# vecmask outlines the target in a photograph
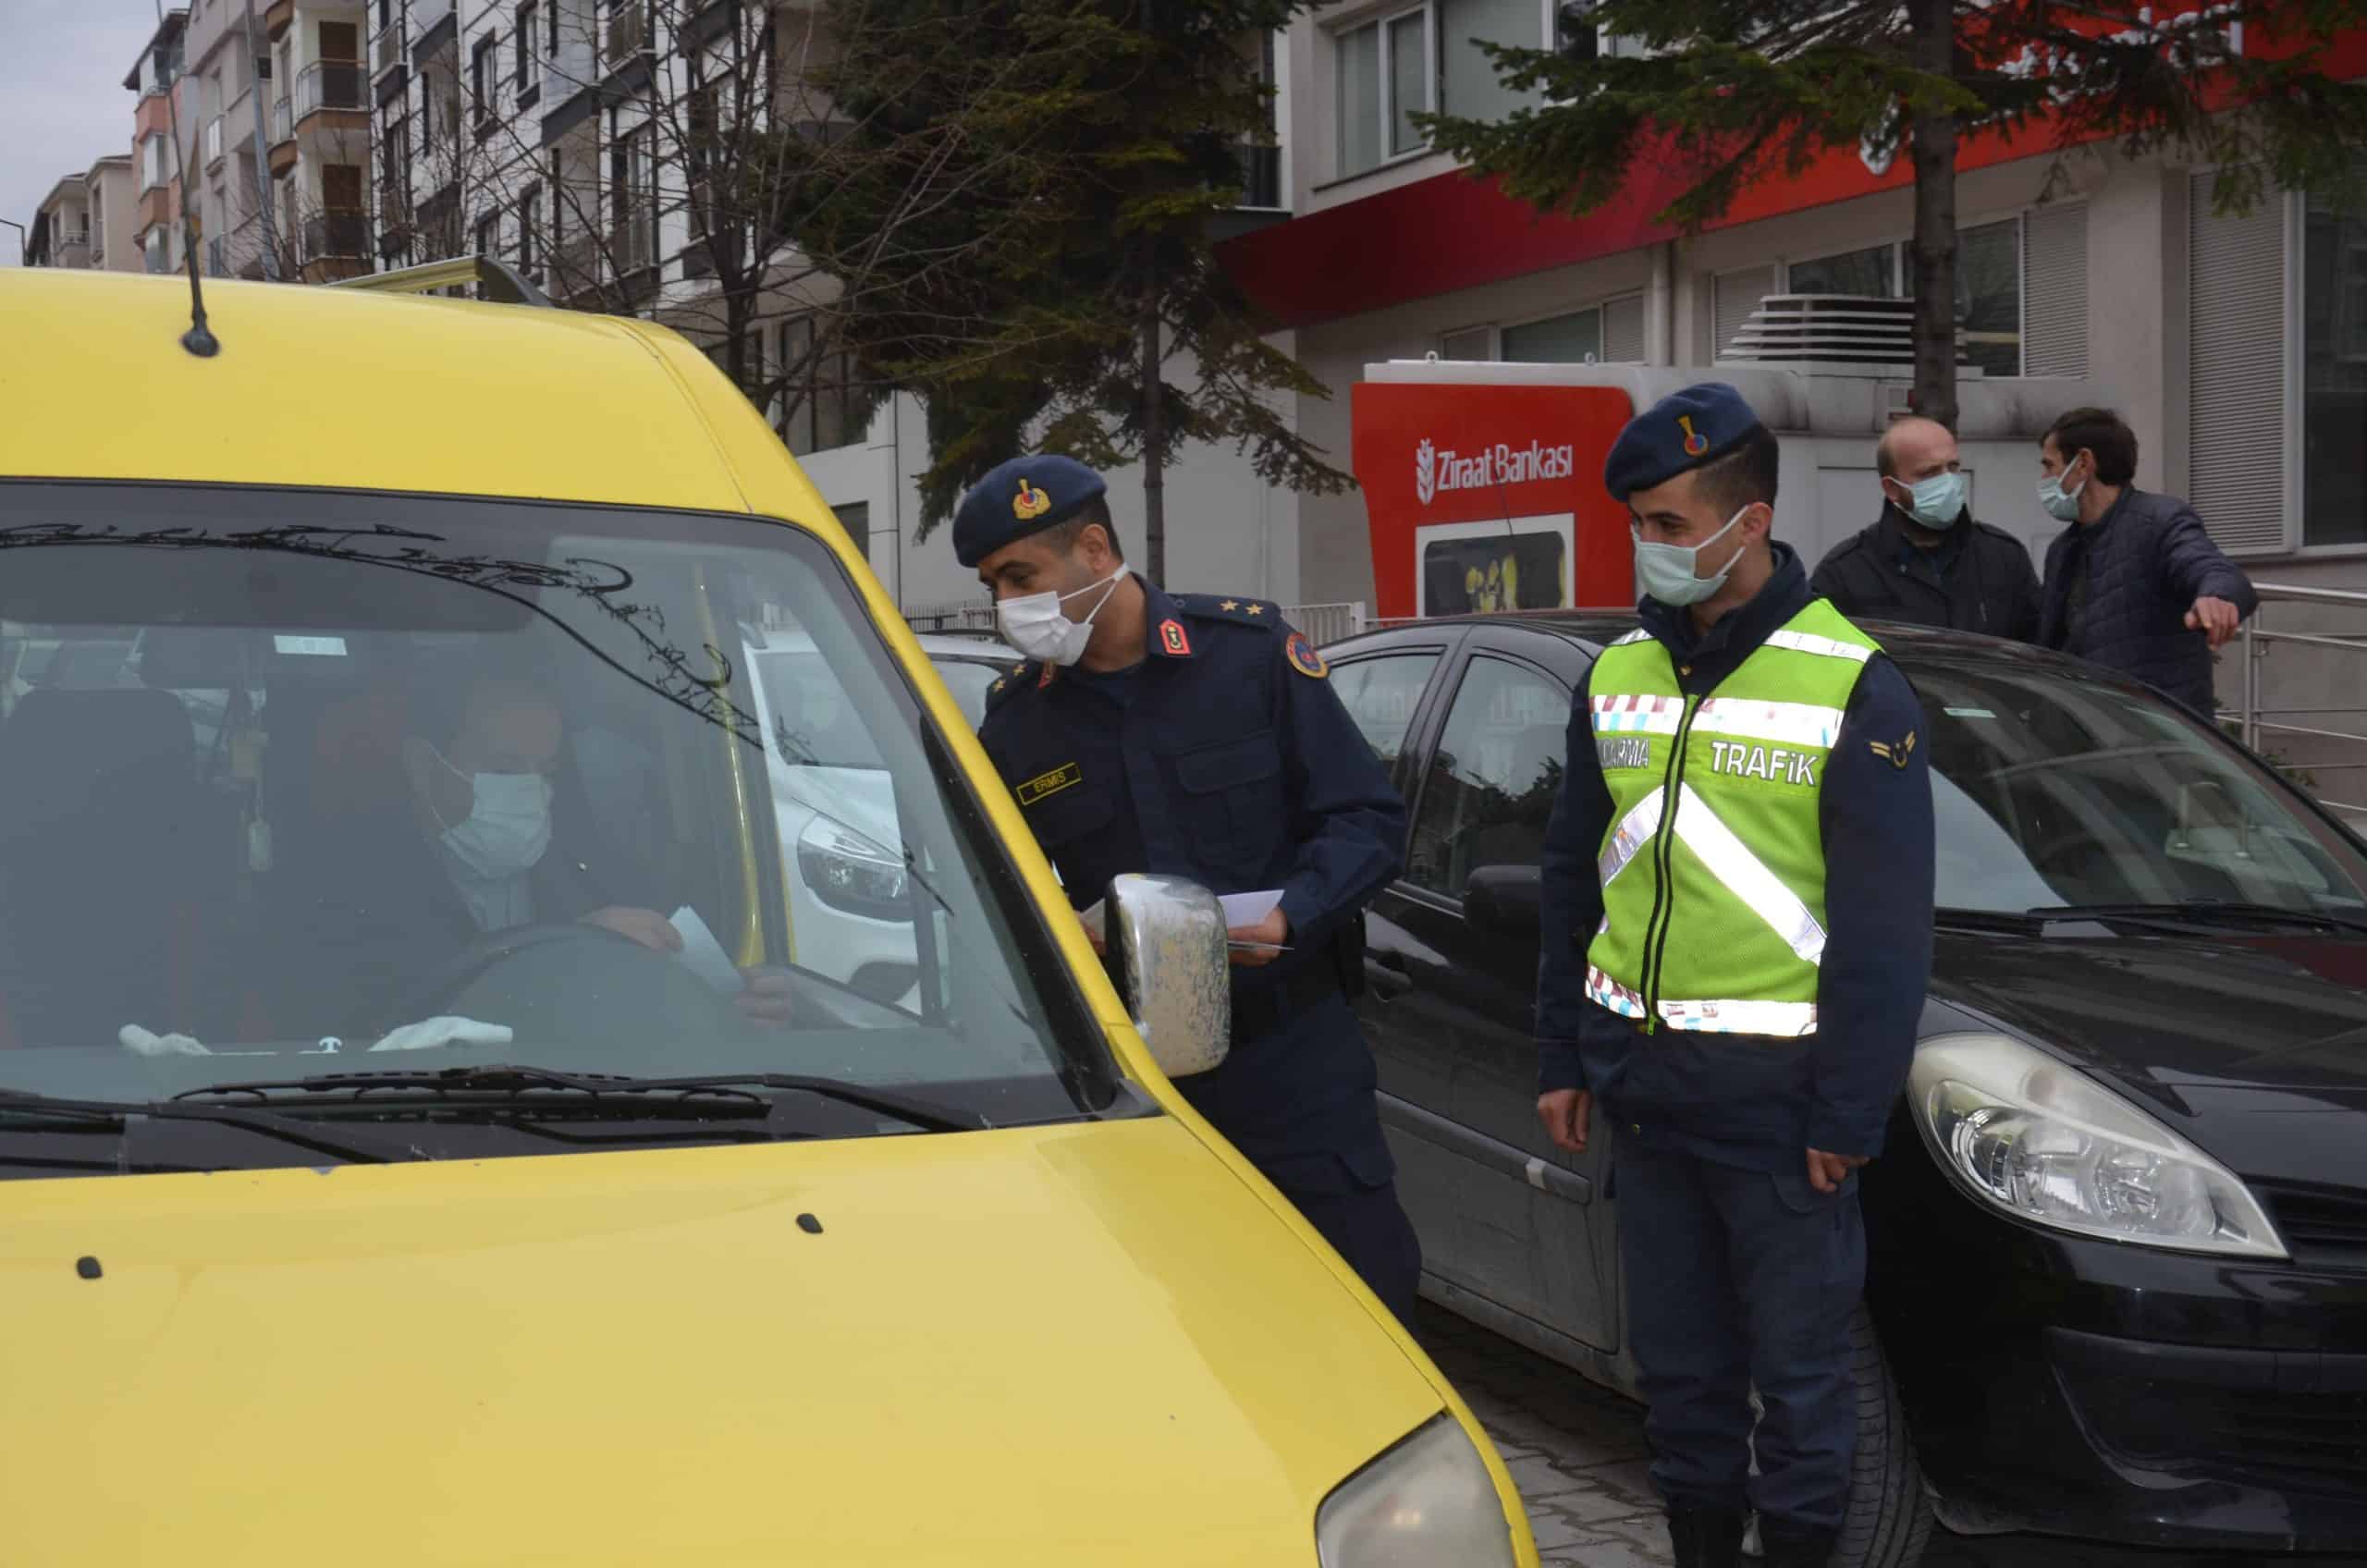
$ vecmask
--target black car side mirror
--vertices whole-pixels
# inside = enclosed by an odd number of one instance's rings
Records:
[[[1465,914],[1474,928],[1534,938],[1539,926],[1541,869],[1536,865],[1497,864],[1478,867],[1471,872],[1464,894]]]

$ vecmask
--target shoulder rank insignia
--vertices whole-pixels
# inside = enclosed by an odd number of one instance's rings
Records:
[[[1159,630],[1161,647],[1166,654],[1171,656],[1190,656],[1191,649],[1187,634],[1180,621],[1171,618],[1161,621]]]
[[[1328,674],[1328,664],[1301,633],[1293,631],[1285,642],[1285,655],[1292,666],[1301,673],[1314,679],[1324,679]]]
[[[1903,769],[1907,766],[1917,743],[1917,732],[1910,729],[1902,740],[1894,743],[1869,741],[1870,750],[1876,755],[1891,762],[1894,767]]]

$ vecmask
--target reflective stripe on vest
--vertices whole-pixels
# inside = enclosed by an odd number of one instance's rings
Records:
[[[1837,741],[1851,693],[1876,645],[1825,601],[1815,601],[1768,638],[1706,697],[1686,698],[1667,648],[1647,636],[1621,638],[1600,655],[1589,682],[1589,717],[1614,816],[1597,852],[1604,917],[1588,949],[1588,993],[1602,1007],[1653,1026],[1791,1037],[1816,1032],[1818,979],[1824,946],[1822,839],[1819,804],[1824,765]]]
[[[1784,1037],[1806,1036],[1816,1033],[1817,1004],[1810,1002],[1760,1002],[1742,1000],[1664,1000],[1659,1005],[1662,1022],[1689,1032],[1724,1032]],[[1646,1014],[1641,997],[1590,965],[1588,975],[1588,993],[1599,1004],[1624,1016],[1641,1020]]]

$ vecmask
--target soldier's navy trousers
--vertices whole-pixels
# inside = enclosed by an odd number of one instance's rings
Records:
[[[1818,1194],[1804,1168],[1780,1174],[1715,1162],[1684,1150],[1624,1144],[1616,1151],[1613,1184],[1632,1346],[1641,1371],[1654,1487],[1671,1504],[1757,1512],[1804,1529],[1838,1527],[1846,1506],[1858,1420],[1848,1329],[1863,1286],[1866,1253],[1855,1174],[1836,1194]],[[1749,1396],[1755,1387],[1765,1410],[1755,1435],[1759,1476],[1748,1475],[1755,1440]]]

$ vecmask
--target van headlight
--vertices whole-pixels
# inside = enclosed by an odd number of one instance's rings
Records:
[[[1502,1502],[1483,1459],[1457,1420],[1443,1414],[1380,1456],[1337,1488],[1319,1507],[1317,1522],[1318,1559],[1323,1568],[1429,1568],[1438,1564],[1486,1568],[1515,1563],[1511,1532]]]
[[[1941,1163],[1971,1194],[2022,1219],[2077,1234],[2170,1249],[2279,1258],[2288,1256],[2261,1204],[2238,1177],[2129,1100],[2028,1045],[1996,1034],[1941,1035],[1919,1047],[1908,1079],[1909,1104]]]

